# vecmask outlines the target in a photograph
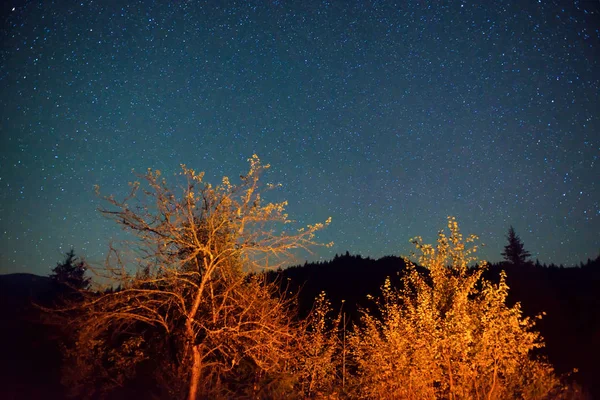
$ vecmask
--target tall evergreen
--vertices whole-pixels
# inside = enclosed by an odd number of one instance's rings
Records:
[[[57,263],[56,267],[53,268],[50,277],[54,282],[65,288],[76,290],[84,290],[89,288],[91,279],[85,275],[87,268],[87,263],[75,256],[74,249],[72,249],[65,254],[65,260],[61,263]]]
[[[523,242],[520,238],[515,232],[514,228],[510,226],[507,237],[508,243],[504,248],[504,251],[501,253],[505,261],[512,263],[514,265],[523,265],[529,263],[529,257],[532,255],[526,250],[525,250]]]

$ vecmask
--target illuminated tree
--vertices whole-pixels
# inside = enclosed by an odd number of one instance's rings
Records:
[[[515,232],[514,228],[511,226],[509,229],[507,237],[508,243],[504,248],[504,251],[501,253],[505,260],[515,265],[523,265],[529,262],[530,253],[524,248],[524,244],[520,238]]]
[[[298,340],[299,346],[298,359],[296,363],[299,384],[297,389],[303,398],[322,398],[326,396],[333,396],[340,383],[338,372],[343,363],[344,349],[339,339],[339,330],[341,319],[341,315],[331,319],[332,310],[330,302],[327,298],[325,292],[321,292],[315,299],[314,308],[308,316],[303,334],[299,335]]]
[[[78,333],[77,345],[68,353],[82,369],[71,381],[82,383],[97,373],[105,374],[105,382],[117,388],[139,368],[152,366],[160,382],[170,385],[168,397],[186,396],[191,400],[199,397],[226,398],[240,391],[254,397],[266,396],[260,391],[271,386],[275,377],[288,370],[296,354],[297,329],[289,316],[286,300],[275,295],[277,289],[255,273],[266,267],[278,267],[290,257],[295,249],[305,249],[315,244],[315,233],[331,221],[293,230],[285,210],[286,202],[265,204],[261,193],[274,185],[260,185],[259,177],[270,166],[262,164],[256,155],[250,159],[250,171],[234,186],[226,176],[217,187],[204,182],[203,174],[182,166],[185,183],[179,195],[169,187],[159,171],[149,171],[142,177],[144,184],[132,182],[130,195],[121,202],[106,196],[109,207],[100,211],[134,235],[135,240],[129,243],[130,253],[112,247],[104,269],[95,269],[99,282],[106,281],[108,289],[87,295],[83,303],[76,306],[81,314],[73,323]]]
[[[478,267],[468,267],[477,261],[474,255],[478,247],[471,245],[477,238],[473,236],[463,240],[455,218],[449,218],[450,235],[439,232],[437,247],[423,244],[421,238],[414,238],[413,242],[420,253],[418,263],[424,270],[417,267],[407,260],[408,270],[402,279],[403,287],[395,290],[388,279],[382,287],[383,296],[376,301],[377,311],[363,310],[362,322],[351,339],[351,346],[358,373],[355,383],[358,397],[389,399],[417,399],[428,398],[451,399],[494,399],[517,398],[533,399],[556,398],[561,388],[550,365],[532,356],[532,350],[544,346],[541,338],[533,329],[534,321],[523,317],[519,303],[511,307],[506,304],[508,289],[503,272],[497,285],[482,278],[486,262],[480,262]]]

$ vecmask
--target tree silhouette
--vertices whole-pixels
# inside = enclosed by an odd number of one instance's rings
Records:
[[[515,265],[523,265],[528,263],[531,255],[527,250],[525,250],[523,242],[520,238],[515,232],[514,228],[510,226],[507,237],[508,243],[504,248],[504,251],[501,253],[505,260]]]
[[[62,263],[58,263],[52,270],[52,274],[50,274],[50,278],[64,290],[86,290],[89,288],[91,279],[85,275],[88,268],[87,262],[75,256],[74,249],[72,248],[65,254],[65,258]]]

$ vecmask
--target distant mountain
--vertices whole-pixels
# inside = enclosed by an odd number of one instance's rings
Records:
[[[54,288],[52,280],[48,277],[40,276],[27,273],[14,273],[10,274],[0,275],[0,297],[3,301],[1,307],[4,308],[7,304],[3,302],[5,300],[15,305],[19,304],[24,305],[31,304],[31,301],[44,301],[52,296]]]

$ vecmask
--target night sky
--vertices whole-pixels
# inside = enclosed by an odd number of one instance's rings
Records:
[[[102,261],[111,237],[119,237],[120,227],[98,215],[94,183],[106,194],[124,195],[134,170],[159,169],[168,177],[178,172],[180,163],[207,173],[208,181],[217,183],[222,175],[234,177],[247,170],[247,160],[254,152],[273,167],[265,180],[284,184],[273,200],[289,199],[288,214],[302,224],[334,219],[319,239],[336,242],[332,249],[317,248],[309,260],[328,259],[347,250],[365,256],[408,255],[412,248],[408,241],[417,234],[432,242],[450,214],[456,216],[464,233],[477,233],[486,246],[481,256],[498,262],[508,228],[512,224],[535,260],[572,265],[600,253],[600,2],[596,1],[354,1],[262,1],[205,3],[201,1],[58,1],[17,2],[3,4],[0,62],[0,273],[31,272],[46,275],[70,247],[93,263]]]

